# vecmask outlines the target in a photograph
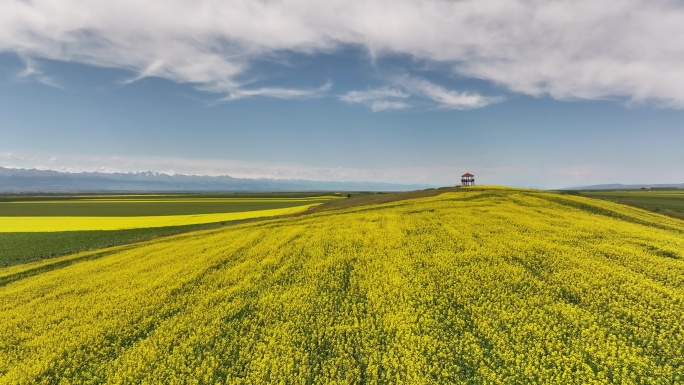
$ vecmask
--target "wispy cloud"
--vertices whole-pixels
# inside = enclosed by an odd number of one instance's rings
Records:
[[[357,90],[348,92],[338,98],[344,102],[364,104],[371,108],[374,112],[409,108],[416,104],[410,101],[420,101],[420,104],[426,104],[431,107],[435,106],[439,108],[462,110],[481,108],[501,100],[501,98],[484,96],[474,92],[466,92],[449,89],[420,78],[406,75],[392,78],[393,88],[386,87],[374,88],[361,91]]]
[[[346,102],[355,103],[362,103],[370,101],[379,100],[390,98],[397,99],[407,98],[409,95],[401,90],[386,87],[382,88],[373,88],[362,91],[351,91],[341,96],[340,99]]]
[[[44,85],[51,87],[58,88],[62,89],[63,87],[59,84],[51,77],[45,74],[40,68],[37,62],[32,58],[20,55],[20,57],[26,68],[20,72],[16,76],[20,79],[31,79],[36,81]]]
[[[227,91],[228,95],[219,101],[230,101],[247,98],[262,96],[283,99],[308,99],[320,97],[330,90],[332,84],[331,82],[327,82],[318,88],[310,89],[278,88],[276,87],[252,88],[237,88]]]
[[[487,97],[474,92],[467,92],[451,90],[438,85],[426,80],[414,77],[406,76],[395,78],[396,83],[411,93],[424,97],[436,103],[441,108],[462,110],[480,108],[501,100],[499,97]]]
[[[275,60],[284,52],[311,55],[350,46],[365,47],[375,58],[398,54],[442,64],[458,75],[486,80],[517,93],[561,99],[598,99],[621,98],[637,103],[652,101],[666,107],[684,108],[684,74],[680,69],[684,56],[684,38],[680,30],[684,22],[684,5],[678,1],[623,0],[619,1],[567,0],[541,1],[515,0],[496,0],[484,2],[477,0],[371,0],[226,1],[214,0],[104,0],[93,2],[73,0],[5,0],[0,3],[0,52],[22,53],[28,57],[68,61],[129,70],[135,74],[128,82],[151,76],[163,77],[178,82],[195,84],[222,93],[247,87],[240,79],[251,71],[256,60]],[[468,95],[455,95],[423,87],[424,95],[431,95],[445,107],[459,108],[480,104],[481,100]],[[282,92],[265,89],[260,95],[287,95]]]
[[[406,102],[400,101],[378,100],[370,103],[370,107],[373,112],[385,111],[392,110],[399,110],[409,108],[412,106]]]
[[[339,99],[348,103],[357,103],[367,105],[374,112],[390,110],[396,110],[409,108],[411,105],[402,99],[409,98],[410,94],[394,88],[382,87],[380,88],[371,88],[364,90],[360,90],[350,91],[340,96]]]
[[[140,71],[133,77],[124,81],[123,84],[129,84],[134,83],[145,78],[150,77],[156,76],[157,74],[161,73],[160,70],[164,67],[164,63],[160,60],[156,60],[148,65],[148,66]]]

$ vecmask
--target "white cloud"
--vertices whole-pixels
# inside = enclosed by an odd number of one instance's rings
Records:
[[[20,56],[25,65],[25,69],[18,73],[16,76],[21,79],[32,79],[44,85],[51,87],[58,88],[63,88],[54,79],[47,75],[42,72],[39,66],[36,61],[29,57]]]
[[[408,94],[397,89],[384,87],[382,88],[378,88],[368,89],[364,91],[351,91],[341,96],[339,100],[352,103],[361,103],[389,98],[406,98],[410,96]]]
[[[465,92],[448,89],[423,79],[406,75],[397,77],[392,80],[396,88],[385,87],[369,89],[362,91],[351,91],[339,97],[340,100],[351,103],[360,103],[369,106],[374,112],[409,108],[413,105],[408,102],[409,98],[414,99],[418,98],[436,105],[440,108],[462,110],[480,108],[499,101],[500,98],[484,96],[473,92]]]
[[[318,97],[324,94],[331,88],[332,84],[328,82],[318,88],[312,89],[300,89],[269,87],[248,89],[244,88],[240,89],[235,89],[228,91],[228,96],[220,100],[224,101],[231,101],[246,98],[260,96],[264,96],[282,99],[309,99]]]
[[[442,108],[463,110],[468,109],[480,108],[500,100],[499,98],[483,96],[477,93],[450,90],[433,83],[426,80],[407,76],[396,78],[396,83],[400,85],[408,91],[426,98],[436,103]]]
[[[380,111],[404,109],[408,108],[412,105],[401,99],[406,99],[411,95],[395,88],[382,87],[380,88],[373,88],[362,91],[350,91],[345,94],[340,96],[339,99],[345,102],[352,103],[358,103],[366,105],[370,107],[372,111],[376,112]]]
[[[457,74],[493,82],[515,92],[536,96],[549,95],[558,99],[595,99],[624,98],[636,103],[651,101],[667,107],[684,108],[684,73],[680,70],[684,57],[684,3],[674,0],[651,1],[643,0],[596,1],[592,0],[494,0],[490,1],[468,0],[327,0],[234,1],[224,0],[105,0],[84,2],[76,0],[3,0],[0,4],[0,52],[17,52],[29,57],[44,58],[126,69],[136,74],[130,82],[150,75],[200,85],[206,89],[226,94],[237,93],[247,86],[244,80],[255,60],[271,60],[283,53],[311,54],[335,51],[339,46],[365,46],[373,58],[393,53],[444,64]],[[446,106],[477,105],[477,99],[425,90]],[[271,92],[285,97],[289,93]]]
[[[397,110],[409,108],[412,106],[406,102],[400,101],[377,100],[370,103],[371,111],[375,112],[391,110]]]

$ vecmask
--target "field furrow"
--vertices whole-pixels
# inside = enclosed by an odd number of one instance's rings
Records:
[[[643,211],[587,198],[532,191],[495,189],[484,192],[476,190],[247,224],[180,235],[122,247],[0,269],[0,383],[24,384],[79,383],[132,384],[290,383],[294,384],[453,383],[684,384],[684,222]]]

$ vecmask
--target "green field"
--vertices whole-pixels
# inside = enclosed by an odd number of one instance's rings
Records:
[[[284,199],[319,198],[333,195],[342,196],[342,193],[333,193],[326,191],[301,191],[297,192],[246,192],[224,193],[170,193],[154,194],[150,193],[130,194],[120,194],[114,193],[98,194],[92,193],[70,194],[0,194],[0,202],[39,201],[46,201],[63,200],[67,201],[80,200],[95,200],[110,199],[114,198],[120,200],[161,199],[206,199],[204,198],[215,199],[250,198],[271,198]]]
[[[583,196],[598,198],[629,205],[670,216],[684,219],[684,190],[680,189],[669,190],[653,189],[647,190],[624,190],[602,191],[579,191],[578,193]]]
[[[309,193],[172,194],[163,194],[119,195],[115,194],[99,195],[92,194],[74,195],[22,196],[0,196],[0,218],[11,221],[15,218],[35,218],[35,219],[55,217],[75,218],[98,217],[139,217],[183,215],[194,214],[239,213],[285,208],[328,202],[335,195],[315,192]],[[110,246],[144,240],[167,235],[214,227],[227,224],[226,222],[214,223],[102,231],[7,232],[0,232],[0,267]]]
[[[29,233],[0,233],[0,267],[4,267],[78,252],[145,240],[157,237],[213,227],[217,225],[205,224],[198,225],[120,230],[108,231],[80,231]]]
[[[18,264],[116,245],[142,241],[158,237],[227,225],[225,223],[103,231],[74,231],[30,233],[0,233],[0,267]],[[112,214],[112,203],[102,202],[103,199],[130,200],[129,204],[117,204],[127,209],[146,206],[134,201],[144,199],[152,201],[161,197],[169,201],[162,204],[173,211],[159,211],[160,206],[155,203],[149,204],[155,206],[144,208],[148,212],[154,210],[162,215],[177,212],[181,208],[185,208],[194,203],[174,202],[167,202],[173,200],[193,200],[204,199],[209,201],[200,203],[205,208],[212,207],[231,206],[225,203],[216,204],[210,201],[224,198],[291,199],[311,198],[315,200],[332,195],[328,192],[318,193],[294,193],[185,194],[143,195],[87,195],[13,196],[0,196],[0,208],[3,202],[27,202],[35,204],[9,209],[0,216],[6,215],[13,210],[22,212],[28,216],[40,216],[40,210],[48,201],[50,206],[55,206],[59,213],[82,216],[95,210],[101,213]],[[420,197],[434,196],[447,191],[459,191],[452,188],[445,188],[401,193],[351,193],[351,199],[333,199],[313,208],[310,212],[336,210],[352,207],[377,204]],[[253,208],[255,203],[234,204],[232,208]],[[56,201],[69,202],[68,205],[53,203]],[[260,207],[268,207],[270,202],[264,202]],[[98,201],[103,207],[95,207]],[[85,200],[91,200],[86,204],[80,202]]]
[[[23,197],[14,199],[6,198],[0,202],[0,217],[51,216],[89,216],[93,217],[104,216],[161,216],[241,212],[273,209],[291,207],[314,203],[321,203],[331,199],[327,197],[261,197],[257,196],[247,197],[214,197],[189,195],[181,196],[113,196],[83,197],[76,196],[66,197],[48,197],[27,199]]]

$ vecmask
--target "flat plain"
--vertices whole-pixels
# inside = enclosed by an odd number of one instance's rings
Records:
[[[244,212],[285,208],[299,206],[312,203],[321,203],[336,197],[332,196],[303,197],[260,197],[256,194],[252,197],[198,197],[190,194],[183,196],[151,196],[147,195],[135,196],[112,196],[82,197],[77,196],[33,198],[29,200],[21,198],[13,199],[6,198],[0,202],[0,217],[118,217],[161,216]]]

